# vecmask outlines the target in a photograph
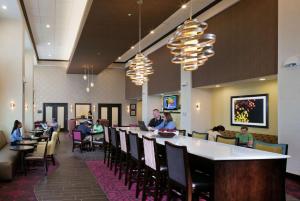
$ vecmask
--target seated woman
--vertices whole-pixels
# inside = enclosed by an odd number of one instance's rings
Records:
[[[97,134],[93,136],[95,137],[94,138],[96,141],[101,139],[103,136],[102,137],[103,131],[103,127],[100,123],[100,120],[97,120],[93,127],[92,131]]]
[[[208,140],[211,141],[216,141],[217,136],[220,135],[222,136],[224,131],[225,131],[225,127],[221,125],[217,126],[215,126],[215,127],[208,131]]]
[[[16,120],[15,120],[13,128],[11,134],[10,139],[12,147],[13,146],[17,145],[17,142],[21,141],[22,139],[20,128],[22,128],[22,123],[20,121]]]
[[[170,113],[168,112],[164,112],[163,117],[162,115],[163,121],[163,122],[154,128],[157,129],[169,129],[171,130],[176,129],[176,126],[174,122]]]
[[[239,139],[239,145],[242,146],[253,147],[253,138],[252,134],[248,133],[248,127],[246,126],[242,126],[241,129],[241,133],[237,133],[235,137]]]

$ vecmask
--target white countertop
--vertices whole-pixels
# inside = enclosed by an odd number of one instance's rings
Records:
[[[172,138],[166,138],[156,137],[156,142],[164,146],[166,140],[170,142],[177,145],[187,146],[187,149],[189,153],[205,158],[218,161],[223,160],[251,160],[274,159],[283,159],[290,158],[290,156],[264,151],[248,148],[220,143],[206,140],[203,140],[186,136],[176,136]],[[138,128],[123,127],[121,129],[133,132],[138,134],[140,138],[144,135],[148,137],[153,137],[155,133],[148,131],[142,131]]]

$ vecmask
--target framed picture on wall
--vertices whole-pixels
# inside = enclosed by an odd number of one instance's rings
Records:
[[[130,104],[130,116],[136,116],[136,104]]]
[[[258,95],[236,96],[232,96],[231,99],[231,125],[236,126],[243,126],[255,127],[268,128],[269,124],[268,109],[268,94],[258,94]]]

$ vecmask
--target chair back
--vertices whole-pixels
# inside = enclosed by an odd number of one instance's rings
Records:
[[[109,143],[110,142],[109,133],[109,127],[105,126],[104,127],[104,138],[106,143]]]
[[[48,137],[45,142],[46,143],[40,143],[37,145],[36,152],[37,154],[38,152],[39,156],[43,156],[45,159],[47,156],[48,142]]]
[[[177,131],[179,132],[179,135],[185,136],[186,134],[186,130],[182,129]]]
[[[288,145],[286,144],[275,144],[267,143],[260,141],[255,140],[254,144],[254,148],[259,150],[271,152],[281,154],[287,155],[288,153]]]
[[[159,166],[157,158],[156,140],[153,137],[153,139],[143,136],[143,145],[144,149],[145,161],[146,166],[147,166],[153,169],[154,170],[158,170]]]
[[[51,140],[48,142],[48,146],[47,155],[51,155],[55,153],[55,149],[57,142],[56,144],[58,137],[58,132],[53,132]]]
[[[119,132],[120,138],[121,150],[126,153],[128,153],[127,144],[127,134],[125,130],[120,129]]]
[[[117,147],[117,133],[116,128],[110,127],[110,132],[111,142],[112,146]]]
[[[73,141],[82,141],[82,135],[81,131],[75,130],[74,129],[72,133],[73,139]]]
[[[68,119],[68,125],[69,135],[71,135],[73,130],[75,129],[76,125],[76,121],[74,119],[70,119],[69,121]]]
[[[139,160],[141,159],[141,150],[139,144],[138,134],[130,132],[129,133],[129,137],[130,153],[131,155],[134,159]]]
[[[216,142],[218,142],[226,144],[237,145],[238,143],[238,138],[232,137],[226,137],[218,135],[216,139]]]
[[[185,146],[178,146],[166,141],[165,143],[168,172],[168,177],[173,181],[182,186],[187,187],[190,178],[188,177],[190,176],[188,158],[187,147]]]
[[[192,137],[204,140],[208,140],[208,133],[202,133],[195,131],[192,132]]]

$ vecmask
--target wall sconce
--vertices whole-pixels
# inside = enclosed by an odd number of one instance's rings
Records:
[[[130,113],[130,107],[131,106],[127,105],[127,113]]]
[[[33,104],[33,109],[35,113],[36,110],[36,104]]]
[[[13,110],[15,109],[16,105],[14,101],[11,101],[10,104],[10,109]]]
[[[96,112],[96,107],[97,106],[93,105],[93,112]]]
[[[199,111],[200,109],[200,103],[196,103],[196,110]]]
[[[71,103],[70,107],[70,111],[72,114],[73,110],[73,105]]]
[[[28,111],[29,107],[30,106],[26,103],[25,102],[24,109],[26,111]]]

